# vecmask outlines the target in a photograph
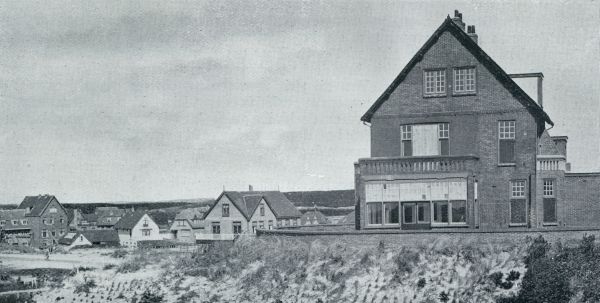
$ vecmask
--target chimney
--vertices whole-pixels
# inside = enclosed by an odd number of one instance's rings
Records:
[[[468,26],[467,27],[467,33],[470,38],[477,44],[478,42],[478,36],[475,31],[475,25],[470,25]]]
[[[465,29],[465,24],[462,20],[462,13],[461,13],[457,10],[454,11],[454,17],[451,19],[464,31]]]
[[[251,185],[249,185],[249,191],[252,192],[253,190],[253,186]]]

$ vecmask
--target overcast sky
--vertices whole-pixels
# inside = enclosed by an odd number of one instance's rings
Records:
[[[353,161],[369,155],[369,128],[358,120],[445,18],[458,8],[467,24],[476,26],[481,47],[508,73],[544,72],[544,107],[556,124],[550,134],[569,136],[569,159],[575,171],[600,171],[600,52],[599,48],[600,8],[598,1],[473,2],[323,1],[241,1],[224,2],[146,1],[30,2],[0,1],[0,203],[19,203],[25,195],[55,194],[61,202],[77,202],[215,197],[223,189],[242,190],[252,183],[256,189],[315,190],[353,188]]]

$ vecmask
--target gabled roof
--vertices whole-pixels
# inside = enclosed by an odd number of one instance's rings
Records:
[[[224,191],[215,201],[211,207],[204,216],[208,215],[217,204],[223,196],[226,196],[243,215],[249,221],[252,215],[259,205],[261,200],[264,199],[268,206],[270,207],[277,219],[296,218],[300,218],[301,214],[291,202],[280,191],[248,191],[244,192],[230,191]]]
[[[205,208],[190,208],[188,209],[184,209],[179,212],[175,217],[175,221],[177,220],[184,220],[188,221],[188,222],[192,228],[200,228],[204,227],[202,222],[198,223],[195,223],[199,220],[202,221],[206,212],[202,211]],[[176,224],[175,222],[173,223]]]
[[[95,213],[100,217],[112,216],[113,217],[121,217],[126,211],[117,207],[98,207],[95,209]]]
[[[561,155],[561,154],[557,147],[555,142],[551,137],[547,131],[545,129],[540,138],[539,145],[538,155]]]
[[[57,200],[55,196],[51,195],[40,195],[36,196],[26,196],[17,209],[31,209],[31,212],[28,213],[27,216],[40,216],[52,200]],[[61,207],[64,211],[64,207],[59,203],[58,203]]]
[[[126,214],[114,225],[114,229],[133,229],[133,228],[141,219],[145,214],[148,214],[144,211],[134,211],[136,212],[131,212]],[[150,216],[149,217],[152,219]]]
[[[88,230],[80,232],[89,240],[89,241],[93,243],[104,242],[109,242],[118,243],[119,241],[118,232],[115,230],[108,229],[104,230]]]
[[[554,124],[549,117],[539,105],[524,92],[496,62],[484,52],[482,48],[476,43],[448,16],[445,20],[413,57],[400,73],[383,93],[360,119],[365,122],[371,122],[372,117],[382,104],[386,101],[417,63],[421,61],[426,52],[434,45],[442,34],[447,31],[451,33],[473,56],[490,71],[501,84],[535,116],[552,125]]]
[[[327,224],[328,222],[326,217],[324,214],[317,210],[311,210],[304,213],[301,218],[301,224],[303,225],[307,225],[314,224],[314,222],[317,222],[317,224]]]
[[[98,219],[98,216],[96,214],[92,213],[87,214],[85,213],[81,213],[82,219],[90,223],[97,223]]]
[[[58,240],[58,243],[64,245],[71,245],[81,234],[81,232],[70,232],[66,234]],[[88,238],[84,236],[86,239]]]

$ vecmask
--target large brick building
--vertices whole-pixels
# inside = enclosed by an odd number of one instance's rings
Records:
[[[53,195],[39,195],[37,196],[26,196],[17,209],[24,211],[24,218],[29,224],[31,235],[30,245],[38,247],[43,246],[52,246],[58,244],[58,240],[68,231],[68,217],[65,209]]]
[[[600,174],[566,174],[566,137],[550,137],[545,126],[554,124],[542,107],[542,73],[508,75],[479,47],[474,25],[466,28],[461,14],[456,11],[453,19],[448,16],[391,84],[360,119],[371,125],[371,157],[361,159],[355,164],[356,226],[363,229],[375,228],[416,229],[459,227],[489,229],[600,225]],[[514,82],[514,77],[536,77],[538,82],[537,103]]]

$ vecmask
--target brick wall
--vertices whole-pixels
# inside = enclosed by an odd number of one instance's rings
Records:
[[[583,174],[573,173],[572,174],[566,173],[564,180],[564,222],[569,226],[600,226],[600,173],[593,173]]]
[[[68,218],[66,213],[57,200],[52,200],[42,214],[38,217],[27,217],[31,220],[32,232],[31,246],[35,246],[52,245],[58,243],[58,241],[62,236],[61,232],[68,232]],[[43,238],[43,230],[47,230],[47,237]],[[55,213],[51,213],[50,209],[54,208],[58,211]],[[47,224],[42,223],[45,218],[47,220]],[[49,224],[51,218],[54,223]],[[54,235],[51,233],[54,232]]]

